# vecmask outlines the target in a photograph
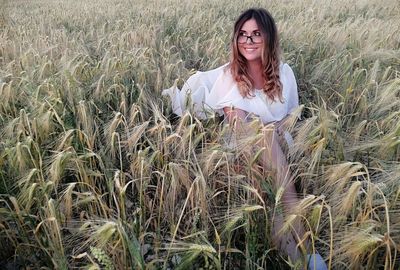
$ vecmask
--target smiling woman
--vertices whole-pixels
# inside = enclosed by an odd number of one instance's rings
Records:
[[[262,55],[263,41],[263,36],[262,36],[256,21],[255,19],[250,19],[244,23],[238,35],[237,42],[240,54],[249,62],[254,61],[259,61]]]
[[[224,116],[225,121],[230,124],[235,138],[244,139],[258,132],[262,134],[261,139],[245,151],[254,154],[261,151],[259,162],[265,170],[274,172],[275,176],[273,187],[275,194],[282,192],[282,205],[285,213],[292,214],[294,208],[299,201],[287,160],[280,143],[279,135],[283,135],[289,143],[291,136],[285,129],[285,122],[290,118],[296,118],[295,114],[299,105],[299,101],[295,77],[291,68],[280,61],[280,46],[275,22],[269,12],[264,9],[249,9],[241,14],[235,23],[231,45],[231,59],[229,63],[219,68],[205,72],[199,72],[189,78],[182,90],[175,88],[164,90],[163,94],[169,94],[173,102],[173,109],[176,114],[182,115],[187,106],[189,97],[196,114],[201,117],[206,117],[205,110],[210,109]],[[296,221],[292,232],[288,232],[283,235],[277,231],[283,227],[283,213],[273,217],[273,237],[277,246],[288,255],[291,261],[297,261],[302,259],[300,248],[307,253],[310,245],[300,221]],[[308,268],[322,270],[328,268],[319,253],[313,253],[303,257]],[[265,126],[255,131],[248,122],[253,119],[260,120]]]

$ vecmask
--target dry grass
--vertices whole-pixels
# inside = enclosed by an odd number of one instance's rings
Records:
[[[279,210],[279,195],[271,187],[271,174],[257,167],[257,158],[229,148],[222,138],[226,138],[227,130],[216,117],[201,121],[189,113],[177,120],[170,116],[171,107],[161,96],[161,90],[176,83],[180,85],[195,70],[206,70],[225,63],[229,56],[229,42],[232,23],[241,10],[251,6],[262,6],[270,10],[276,19],[280,31],[285,61],[292,66],[298,79],[303,119],[295,127],[294,145],[288,154],[301,188],[302,199],[293,215],[287,217],[283,231],[290,228],[295,219],[302,219],[314,247],[326,258],[331,269],[398,269],[400,265],[398,254],[400,242],[400,6],[397,1],[270,1],[264,2],[238,1],[225,4],[208,0],[196,1],[129,1],[125,0],[87,1],[9,1],[3,0],[0,21],[0,244],[0,266],[5,269],[24,268],[157,269],[182,269],[193,268],[214,269],[280,269],[289,267],[284,256],[273,246],[270,232],[274,215]]]

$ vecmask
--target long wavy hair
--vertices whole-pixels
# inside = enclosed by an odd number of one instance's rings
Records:
[[[254,87],[254,81],[250,76],[248,70],[247,61],[239,52],[237,40],[241,29],[245,22],[251,19],[255,19],[263,38],[263,44],[261,60],[263,71],[262,76],[264,81],[263,90],[268,97],[274,102],[277,98],[283,103],[282,90],[279,73],[280,57],[280,48],[277,30],[275,22],[270,13],[264,9],[260,8],[258,9],[249,9],[243,12],[235,22],[233,35],[231,43],[231,61],[229,66],[233,77],[237,83],[239,88],[240,94],[244,97],[252,96],[252,92]]]

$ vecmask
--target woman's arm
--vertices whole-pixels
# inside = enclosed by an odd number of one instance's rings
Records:
[[[300,118],[300,114],[302,109],[302,106],[299,106],[287,115],[282,119],[273,123],[278,133],[281,135],[286,131],[291,132],[297,122]]]
[[[291,116],[290,114],[286,116],[282,119],[282,120],[274,122],[273,124],[278,134],[278,135],[282,135],[283,133],[289,129],[291,120]]]
[[[230,107],[224,107],[223,110],[229,124],[232,128],[238,135],[243,134],[244,134],[245,130],[245,125],[244,125],[246,117],[247,117],[248,113],[247,111],[241,109]]]
[[[223,110],[228,120],[228,121],[231,125],[238,121],[238,120],[243,121],[244,121],[248,113],[245,111],[240,109],[229,107],[224,107]]]

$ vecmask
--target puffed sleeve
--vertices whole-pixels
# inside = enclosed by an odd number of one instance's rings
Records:
[[[181,89],[175,86],[168,89],[162,90],[162,95],[169,96],[172,105],[172,109],[174,113],[180,116],[189,109],[193,110],[197,117],[202,118],[206,118],[206,111],[208,107],[206,103],[206,98],[218,77],[222,72],[225,65],[218,68],[209,71],[203,72],[199,71],[194,74],[188,78]]]
[[[236,83],[233,79],[230,73],[230,69],[226,69],[220,75],[217,79],[210,92],[205,99],[207,105],[213,110],[218,113],[222,115],[223,113],[223,108],[227,107],[231,107],[240,109],[248,112],[249,110],[248,105],[249,107],[248,101],[242,97],[240,93]]]
[[[288,64],[284,64],[283,67],[283,73],[285,81],[284,82],[285,98],[285,102],[287,102],[287,113],[289,114],[294,112],[299,106],[299,99],[297,85],[295,76],[293,72],[293,71]]]

